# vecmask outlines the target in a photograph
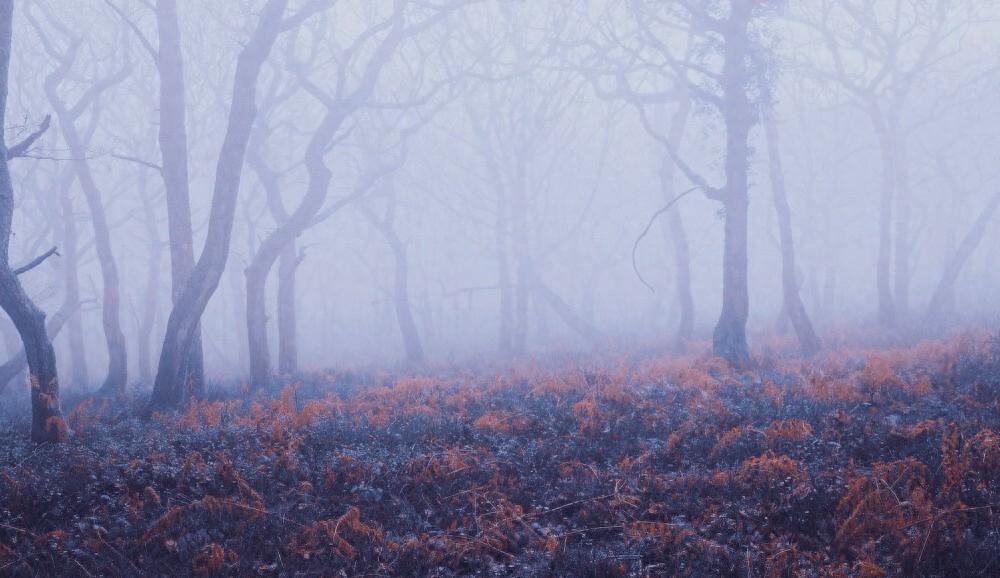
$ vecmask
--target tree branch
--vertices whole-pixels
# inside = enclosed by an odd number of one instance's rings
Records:
[[[20,275],[29,271],[37,267],[50,257],[54,255],[59,256],[58,248],[54,246],[52,248],[25,265],[14,270],[13,273],[16,275]]]
[[[7,149],[7,160],[19,157],[24,157],[32,145],[46,132],[50,125],[51,115],[46,115],[38,128],[22,141]]]

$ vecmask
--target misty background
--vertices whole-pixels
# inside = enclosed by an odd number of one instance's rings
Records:
[[[680,108],[689,107],[676,153],[709,183],[721,183],[726,142],[720,116],[700,95],[712,90],[719,57],[686,24],[682,3],[635,0],[443,2],[339,0],[278,37],[257,81],[257,112],[242,173],[230,254],[223,277],[202,318],[206,372],[213,377],[244,377],[248,371],[246,270],[264,240],[307,195],[309,142],[328,111],[322,100],[364,85],[372,60],[385,59],[368,93],[350,109],[321,153],[332,178],[317,215],[267,276],[266,301],[272,358],[279,359],[279,276],[290,280],[298,370],[454,363],[562,352],[674,351],[689,293],[693,327],[683,341],[709,340],[722,300],[723,221],[719,204],[696,190],[659,216],[636,247],[649,219],[675,195],[693,187],[664,146]],[[996,41],[1000,4],[986,0],[807,0],[778,3],[753,20],[754,64],[764,82],[748,89],[775,126],[791,217],[801,298],[819,334],[828,340],[861,327],[900,338],[935,334],[952,327],[994,324],[1000,300],[999,228],[993,214],[1000,203],[1000,51]],[[79,305],[54,340],[64,390],[81,392],[100,385],[109,362],[101,316],[106,303],[92,211],[76,163],[86,163],[100,198],[120,285],[120,324],[127,346],[129,383],[151,382],[171,304],[170,258],[158,131],[160,98],[154,51],[158,19],[152,3],[141,0],[41,0],[17,3],[6,129],[12,142],[52,114],[52,126],[11,170],[17,200],[10,261],[16,267],[54,246],[61,252],[20,277],[29,293],[51,317],[78,283]],[[216,166],[226,129],[236,60],[260,17],[264,1],[177,1],[184,66],[191,209],[196,257],[204,244]],[[755,334],[791,331],[782,321],[781,244],[773,194],[772,153],[759,122],[751,131],[749,245],[750,331]],[[886,317],[877,282],[886,190],[891,200],[889,288],[893,314]],[[399,11],[408,24],[427,22],[386,55],[378,42]],[[405,346],[399,296],[403,294],[422,355]],[[8,357],[22,347],[6,316],[0,322]],[[677,63],[683,59],[690,83],[678,92]],[[726,3],[688,1],[718,12]],[[292,1],[289,13],[313,3]]]

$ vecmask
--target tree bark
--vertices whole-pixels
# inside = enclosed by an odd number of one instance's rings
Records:
[[[59,403],[59,384],[55,354],[45,326],[45,314],[38,308],[24,291],[18,278],[11,269],[9,259],[9,248],[12,231],[14,207],[14,194],[8,164],[8,151],[2,130],[0,130],[0,305],[12,320],[21,337],[29,370],[32,413],[31,438],[34,442],[61,442],[67,439],[68,431],[63,419]],[[0,128],[6,126],[6,106],[8,90],[9,67],[13,32],[13,0],[0,0]]]
[[[226,131],[217,165],[205,247],[175,303],[168,320],[151,401],[151,408],[175,408],[192,393],[188,363],[195,335],[205,308],[217,288],[227,262],[245,154],[256,113],[256,85],[262,67],[270,52],[281,29],[281,20],[288,0],[269,0],[262,11],[257,27],[237,59],[232,96]]]
[[[780,151],[779,134],[774,120],[769,113],[764,113],[763,121],[768,151],[770,176],[776,213],[779,227],[782,261],[783,311],[795,330],[803,354],[810,356],[819,351],[821,344],[801,299],[797,277],[796,261],[793,232],[791,222],[791,210],[788,200]]]
[[[157,0],[156,9],[159,45],[157,55],[160,97],[158,138],[161,152],[162,173],[165,189],[171,268],[172,300],[176,304],[195,266],[192,217],[190,202],[186,124],[186,102],[184,68],[176,0]],[[193,328],[185,367],[182,371],[192,396],[201,397],[205,391],[204,358],[200,323]]]
[[[752,108],[747,92],[750,79],[748,57],[750,46],[748,27],[754,4],[749,0],[734,0],[729,18],[725,23],[723,75],[723,112],[726,130],[726,153],[725,162],[726,186],[721,195],[725,213],[723,268],[723,300],[721,313],[713,335],[713,353],[737,366],[747,365],[749,358],[746,331],[749,309],[748,280],[748,209],[749,133],[754,122]]]

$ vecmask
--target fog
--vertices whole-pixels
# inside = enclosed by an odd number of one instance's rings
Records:
[[[15,1],[5,130],[8,149],[52,122],[10,167],[15,207],[8,263],[15,269],[55,247],[59,251],[17,278],[48,319],[63,391],[121,388],[108,374],[141,391],[171,380],[163,364],[185,366],[199,317],[208,380],[327,370],[422,368],[571,354],[676,351],[714,341],[715,353],[740,361],[740,211],[745,210],[747,329],[751,349],[775,335],[803,338],[802,314],[825,346],[849,334],[903,340],[970,326],[994,326],[1000,299],[997,264],[1000,151],[1000,51],[996,42],[1000,6],[987,0],[809,0],[790,2],[671,0],[380,0],[82,1]],[[7,358],[22,356],[18,330],[4,315],[2,329]],[[181,338],[170,338],[174,294],[191,314],[173,313]],[[251,327],[266,327],[266,343],[248,338],[248,294]],[[176,278],[186,250],[195,283]],[[188,210],[193,243],[183,244],[184,210]],[[23,396],[28,388],[9,387],[5,396]]]

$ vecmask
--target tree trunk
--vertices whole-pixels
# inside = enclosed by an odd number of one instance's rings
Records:
[[[328,109],[310,139],[305,156],[305,163],[308,176],[307,190],[300,204],[292,214],[262,241],[246,271],[247,287],[247,326],[250,361],[250,383],[253,390],[269,385],[272,371],[267,333],[267,321],[265,291],[267,276],[284,249],[311,225],[325,202],[332,174],[324,161],[325,152],[345,119],[343,108]]]
[[[894,156],[892,140],[887,129],[883,124],[877,112],[871,111],[870,115],[875,126],[879,142],[881,157],[881,175],[882,183],[879,202],[879,239],[877,263],[878,318],[881,324],[891,325],[895,322],[896,314],[891,288],[892,228],[892,209],[896,178],[895,173],[896,160]]]
[[[990,199],[972,226],[962,239],[957,248],[947,261],[939,281],[933,293],[927,309],[926,316],[929,321],[940,321],[943,316],[947,314],[954,303],[954,291],[957,280],[965,264],[980,244],[984,237],[990,223],[1000,204],[1000,192],[996,192]]]
[[[763,121],[768,151],[770,175],[776,214],[778,221],[782,260],[782,280],[784,311],[796,332],[803,354],[810,356],[819,351],[821,344],[801,299],[798,287],[794,239],[791,221],[791,209],[788,201],[780,150],[779,136],[775,122],[768,112],[764,112]]]
[[[392,252],[394,265],[393,292],[393,302],[397,320],[404,347],[406,366],[415,368],[424,362],[424,352],[419,332],[412,313],[409,291],[409,267],[406,244],[400,239],[394,228],[395,195],[391,181],[387,185],[390,197],[387,215],[384,220],[379,220],[371,209],[362,206],[362,211],[369,221],[381,234]]]
[[[168,320],[151,401],[151,408],[175,408],[191,394],[191,384],[187,369],[193,341],[205,308],[217,288],[227,262],[245,154],[256,112],[256,86],[260,71],[281,29],[281,20],[288,0],[269,0],[262,11],[256,30],[238,57],[227,127],[216,169],[215,181],[205,247],[175,303]]]
[[[514,301],[513,286],[510,270],[509,229],[509,210],[506,193],[502,185],[497,185],[496,221],[495,225],[498,275],[498,281],[500,296],[498,347],[501,354],[507,356],[513,354],[513,305]]]
[[[63,222],[62,249],[60,261],[63,267],[65,302],[80,303],[78,235],[74,205],[69,186],[72,182],[72,170],[67,170],[69,178],[64,179],[60,192],[61,211]],[[68,338],[71,366],[71,384],[78,389],[86,388],[89,382],[86,352],[86,343],[83,336],[82,315],[76,309],[75,312],[68,321]]]
[[[45,327],[45,315],[32,301],[24,291],[18,278],[10,268],[9,247],[12,230],[14,207],[14,194],[8,164],[8,151],[2,130],[0,130],[0,305],[12,320],[21,337],[29,370],[32,413],[31,439],[36,442],[63,442],[69,435],[62,416],[59,401],[59,384],[55,353]],[[6,127],[6,107],[13,26],[13,0],[0,0],[0,128]]]
[[[514,170],[514,183],[511,188],[510,201],[510,230],[511,244],[515,265],[514,309],[512,339],[512,353],[516,356],[523,355],[527,350],[527,341],[529,326],[529,317],[528,313],[533,271],[528,245],[529,241],[527,195],[527,161],[522,153],[516,155]]]
[[[677,301],[680,311],[680,319],[675,339],[675,349],[679,352],[684,352],[693,336],[695,317],[690,268],[690,251],[680,207],[675,205],[669,212],[669,232],[674,253]],[[691,106],[690,100],[685,97],[680,101],[671,121],[668,137],[672,150],[679,150],[686,128]],[[677,193],[675,183],[676,166],[671,158],[665,157],[660,172],[661,185],[666,202],[671,202]]]
[[[901,138],[896,115],[892,116],[892,143],[895,160],[894,164],[895,170],[893,176],[895,180],[894,197],[896,219],[894,225],[894,239],[895,243],[894,260],[894,296],[895,312],[898,319],[905,320],[909,313],[910,304],[911,258],[910,230],[911,206],[909,195],[909,173],[907,148],[905,139]]]
[[[127,382],[127,354],[125,338],[121,326],[120,311],[121,305],[119,273],[112,247],[110,230],[101,193],[93,177],[87,157],[87,151],[75,125],[75,114],[68,110],[58,93],[58,86],[62,79],[60,70],[45,80],[45,88],[48,99],[54,110],[72,159],[71,163],[86,200],[94,233],[94,240],[102,277],[102,323],[109,359],[107,375],[98,394],[117,397],[123,396]]]
[[[723,300],[721,313],[713,335],[713,353],[737,366],[747,365],[749,358],[746,331],[749,309],[748,282],[748,208],[749,132],[754,121],[752,109],[747,92],[750,76],[748,60],[749,47],[748,24],[752,15],[753,3],[749,0],[737,0],[732,3],[731,14],[726,24],[723,71],[723,109],[726,131],[726,156],[725,160],[726,188],[722,191],[725,216],[723,267]]]
[[[298,370],[296,292],[297,283],[296,274],[301,258],[297,253],[294,240],[284,248],[279,263],[277,301],[278,333],[278,361],[279,373],[283,375],[294,375]]]
[[[140,168],[139,187],[147,233],[148,251],[147,256],[148,264],[146,286],[144,293],[143,308],[138,323],[138,360],[140,377],[145,384],[152,380],[152,341],[159,310],[159,297],[161,262],[163,245],[158,228],[155,211],[146,184],[146,168]]]
[[[184,68],[176,0],[157,0],[156,9],[159,45],[157,55],[160,97],[158,138],[161,152],[162,174],[165,188],[171,267],[172,301],[176,304],[194,268],[193,228],[190,201],[186,123],[186,106]],[[201,397],[205,391],[204,358],[200,324],[193,328],[185,367],[182,371],[194,397]]]
[[[28,366],[27,358],[23,347],[18,350],[5,362],[0,367],[0,395],[13,380],[19,377],[23,379],[25,370]],[[46,321],[46,330],[51,342],[56,339],[66,322],[74,316],[80,304],[66,300],[60,309]]]

